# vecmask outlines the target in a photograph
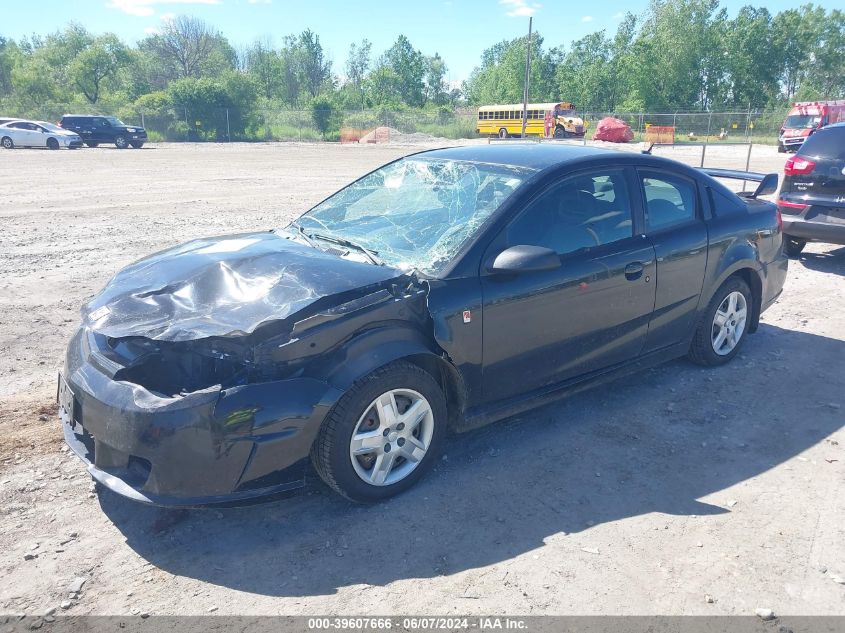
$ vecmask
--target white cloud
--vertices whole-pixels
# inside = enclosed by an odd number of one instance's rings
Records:
[[[621,20],[624,16],[623,12],[618,12],[611,17],[615,20]]]
[[[159,33],[159,30],[155,27],[148,27],[144,28],[144,33],[150,35],[154,35]]]
[[[499,3],[507,8],[506,15],[510,17],[528,17],[533,16],[542,5],[534,2],[529,3],[528,0],[499,0]]]
[[[217,5],[222,4],[222,0],[110,0],[106,3],[105,8],[116,9],[133,16],[147,17],[155,14],[155,10],[154,5]]]
[[[172,12],[167,12],[160,15],[160,19],[164,22],[169,22],[175,19],[176,18],[176,14]]]
[[[586,15],[581,18],[581,22],[587,23],[593,21],[593,16],[587,15]]]

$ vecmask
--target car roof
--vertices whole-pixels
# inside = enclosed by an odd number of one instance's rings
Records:
[[[430,150],[415,154],[415,156],[484,163],[526,168],[536,170],[542,170],[561,164],[602,155],[619,155],[615,151],[582,146],[540,143],[508,142],[510,143],[481,144]]]

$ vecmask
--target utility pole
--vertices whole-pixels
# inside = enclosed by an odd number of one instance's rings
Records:
[[[523,105],[521,138],[525,138],[526,134],[527,114],[527,105],[529,97],[530,73],[531,45],[532,35],[533,17],[529,17],[529,27],[527,45],[525,76]]]

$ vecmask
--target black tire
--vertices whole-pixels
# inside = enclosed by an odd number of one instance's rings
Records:
[[[378,369],[354,383],[335,405],[323,423],[311,450],[311,458],[316,471],[326,484],[343,496],[350,500],[363,503],[379,501],[403,492],[415,484],[437,460],[446,433],[447,419],[447,407],[444,395],[439,385],[431,375],[417,366],[405,361],[396,361]],[[393,389],[409,389],[419,393],[429,402],[433,416],[433,434],[426,452],[416,467],[402,479],[393,484],[378,486],[364,481],[357,473],[350,457],[350,443],[359,420],[370,408],[375,399]]]
[[[100,143],[94,142],[87,142],[85,143],[88,147],[93,148],[97,148],[99,144]]]
[[[115,136],[114,145],[119,149],[125,149],[129,147],[129,144],[126,138],[122,135]]]
[[[505,128],[500,128],[500,129],[498,133],[498,138],[502,139],[506,139],[509,135],[507,129]]]
[[[49,138],[47,141],[47,148],[51,150],[59,150],[60,148],[59,142],[54,138]]]
[[[0,140],[0,146],[1,144],[4,149],[14,149],[15,145],[11,138],[7,136],[6,136],[1,139]]]
[[[559,126],[555,128],[554,134],[554,138],[563,139],[563,138],[567,138],[569,137],[569,133],[563,127]]]
[[[697,325],[688,354],[689,359],[694,363],[705,366],[715,366],[727,363],[738,353],[747,336],[752,317],[753,307],[753,300],[751,292],[746,282],[738,277],[732,276],[718,289],[704,311]],[[716,311],[729,295],[734,292],[739,292],[744,296],[747,308],[746,322],[739,339],[731,351],[724,355],[717,354],[713,347],[712,336]]]
[[[798,257],[805,247],[808,241],[786,236],[784,236],[784,252],[790,257]]]
[[[779,142],[778,147],[778,153],[786,153],[786,151],[785,147],[781,144]]]
[[[130,144],[133,148],[138,149],[142,148],[144,144],[145,143],[141,142],[133,141],[135,142],[131,142]]]

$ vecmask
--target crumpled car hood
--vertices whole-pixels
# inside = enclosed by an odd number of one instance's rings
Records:
[[[83,324],[95,331],[114,338],[141,336],[158,340],[182,341],[217,336],[247,335],[265,322],[284,319],[302,310],[322,298],[391,280],[403,274],[397,269],[352,261],[294,242],[272,232],[263,232],[194,240],[137,261],[116,274],[102,291],[83,308]]]

